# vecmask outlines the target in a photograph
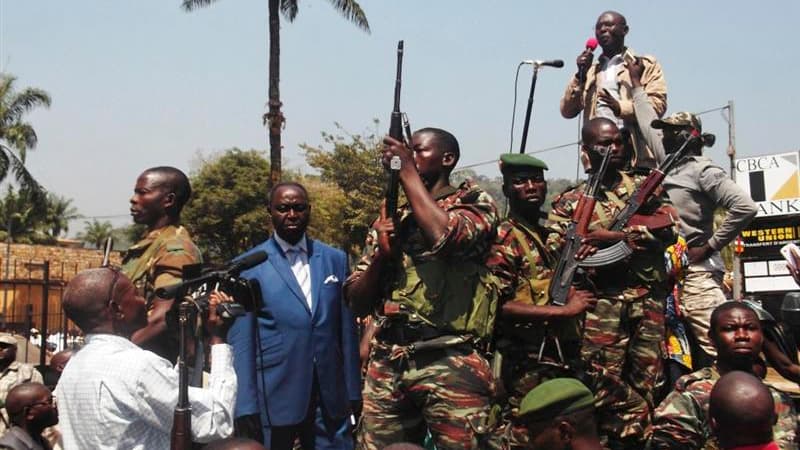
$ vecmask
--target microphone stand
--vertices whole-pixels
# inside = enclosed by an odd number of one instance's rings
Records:
[[[525,119],[521,142],[519,154],[524,154],[526,146],[527,138],[529,130],[533,103],[534,93],[539,70],[541,66],[537,63],[533,63],[534,67],[529,95],[528,100]]]
[[[178,401],[174,411],[173,421],[170,450],[191,450],[192,446],[191,435],[191,405],[188,399],[188,368],[186,364],[186,346],[190,309],[193,305],[191,300],[187,295],[179,306],[180,345],[178,362],[179,378],[179,392]]]

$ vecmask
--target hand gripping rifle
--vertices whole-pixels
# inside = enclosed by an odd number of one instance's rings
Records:
[[[615,217],[609,229],[611,231],[620,231],[631,222],[636,220],[635,216],[641,207],[651,198],[663,181],[667,173],[679,162],[683,159],[689,149],[689,143],[700,137],[696,130],[692,132],[686,131],[680,132],[685,141],[678,150],[669,154],[659,167],[652,170],[636,190],[625,206]],[[599,251],[593,255],[586,258],[579,263],[579,267],[601,267],[623,260],[632,254],[633,250],[623,240]]]
[[[559,306],[565,305],[578,265],[578,261],[575,256],[582,245],[582,239],[588,232],[588,227],[592,217],[597,199],[598,191],[602,180],[607,169],[609,159],[612,152],[610,148],[606,150],[599,168],[589,179],[586,189],[581,196],[574,211],[573,215],[565,236],[565,243],[549,287],[549,294],[552,304]]]

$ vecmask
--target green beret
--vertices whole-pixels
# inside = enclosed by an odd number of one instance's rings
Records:
[[[527,154],[515,153],[506,153],[501,155],[500,160],[500,167],[503,172],[516,169],[517,170],[535,168],[544,170],[548,170],[548,166],[541,160]]]
[[[572,378],[556,378],[542,383],[527,393],[520,404],[519,415],[530,421],[539,421],[545,419],[550,419],[577,411],[593,404],[595,395],[579,380]]]

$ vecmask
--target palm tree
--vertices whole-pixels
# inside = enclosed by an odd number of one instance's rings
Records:
[[[86,221],[85,224],[84,232],[78,236],[83,242],[91,245],[98,249],[102,249],[107,239],[113,233],[113,227],[111,223],[107,221],[100,222],[96,219],[93,219],[92,222]]]
[[[298,0],[268,0],[269,31],[268,111],[263,117],[263,122],[268,128],[270,151],[270,172],[269,187],[281,181],[281,130],[285,122],[285,118],[281,111],[282,104],[280,100],[279,89],[280,49],[280,34],[279,11],[283,14],[285,19],[292,23],[298,12]],[[370,31],[368,21],[364,12],[358,3],[354,0],[329,0],[337,11],[341,13],[344,17],[366,32]],[[198,7],[208,6],[217,0],[182,0],[182,6],[185,10],[190,11]]]
[[[52,237],[57,238],[63,233],[67,233],[70,221],[81,217],[76,208],[72,204],[72,200],[52,193],[48,193],[47,198],[47,205],[45,215],[45,219],[48,230]]]
[[[4,180],[10,170],[23,189],[36,193],[41,193],[41,188],[37,182],[24,166],[27,151],[35,148],[38,140],[35,130],[29,123],[23,121],[23,116],[35,108],[41,106],[49,107],[51,102],[50,96],[44,90],[33,88],[26,88],[19,92],[15,92],[14,87],[15,77],[8,75],[0,74],[0,181]]]

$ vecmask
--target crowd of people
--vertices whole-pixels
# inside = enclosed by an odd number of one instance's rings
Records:
[[[169,449],[182,382],[186,381],[192,440],[208,449],[441,449],[755,449],[796,449],[797,415],[788,395],[764,384],[764,357],[791,380],[800,382],[800,370],[765,331],[757,305],[727,300],[722,290],[724,267],[719,252],[755,217],[756,205],[702,150],[714,143],[696,115],[684,112],[668,115],[665,76],[655,57],[637,54],[624,43],[629,28],[623,15],[610,11],[600,14],[594,30],[603,52],[595,63],[590,48],[580,54],[560,106],[565,119],[582,115],[581,155],[588,180],[558,195],[545,214],[547,162],[525,154],[504,154],[499,161],[509,213],[500,218],[494,199],[471,180],[454,187],[449,179],[461,156],[457,137],[441,128],[421,128],[406,141],[385,137],[382,161],[400,160],[398,179],[405,201],[393,212],[384,204],[353,267],[344,253],[306,235],[313,205],[304,186],[293,182],[276,183],[266,196],[273,236],[239,257],[245,260],[262,251],[267,258],[240,273],[251,289],[229,293],[210,285],[203,319],[189,325],[192,339],[181,341],[174,313],[182,298],[159,298],[155,292],[182,281],[184,267],[202,262],[201,253],[180,221],[180,212],[192,194],[187,176],[173,167],[153,167],[138,176],[130,203],[133,220],[147,227],[144,237],[126,252],[121,268],[105,267],[82,272],[70,282],[63,297],[64,314],[86,334],[82,349],[52,359],[60,375],[54,395],[34,368],[14,362],[15,338],[0,335],[0,389],[8,431],[0,440],[0,449]],[[667,333],[681,333],[691,345],[691,358],[678,367],[670,363]],[[224,303],[254,301],[253,309],[236,318],[223,317]],[[666,162],[678,155],[659,187],[642,195]],[[193,363],[185,380],[175,366],[179,353]],[[727,211],[721,225],[714,226],[714,211]]]

